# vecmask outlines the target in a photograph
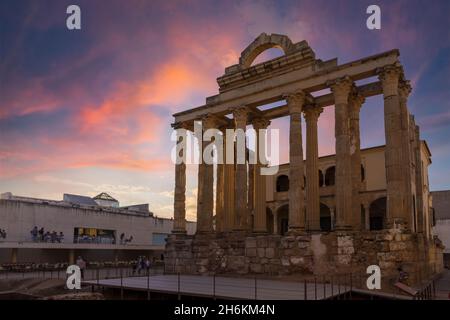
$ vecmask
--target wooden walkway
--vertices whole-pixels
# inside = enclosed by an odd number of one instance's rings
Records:
[[[135,277],[107,279],[84,281],[83,283],[89,285],[96,285],[107,288],[122,288],[125,290],[131,290],[155,292],[189,296],[229,299],[275,300],[317,300],[328,299],[347,292],[351,289],[348,286],[319,283],[307,283],[306,288],[306,298],[305,295],[305,284],[302,282],[283,281],[259,279],[220,277],[180,275],[179,279],[177,275],[156,275],[148,277]]]

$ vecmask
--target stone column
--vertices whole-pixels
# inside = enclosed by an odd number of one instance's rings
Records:
[[[217,164],[217,173],[216,178],[217,176],[216,185],[216,213],[215,217],[216,227],[216,231],[220,231],[219,232],[223,231],[224,209],[224,176],[225,172],[224,167],[226,165],[218,163],[220,164]]]
[[[253,126],[256,131],[256,149],[257,153],[256,155],[257,163],[253,166],[254,170],[253,176],[254,178],[254,206],[253,204],[254,212],[254,232],[259,233],[267,233],[266,208],[266,176],[261,174],[261,170],[266,162],[264,157],[265,153],[266,138],[266,129],[271,122],[263,118],[259,118],[253,121]]]
[[[370,204],[368,203],[364,203],[364,207],[365,221],[365,230],[370,230]]]
[[[305,99],[305,94],[302,90],[285,96],[289,110],[290,118],[290,130],[289,143],[290,147],[289,154],[290,158],[289,175],[289,232],[301,232],[305,231],[304,193],[303,187],[304,185],[304,177],[303,158],[302,139],[301,115]]]
[[[273,218],[273,234],[276,235],[278,234],[278,214],[276,210],[272,210]]]
[[[353,213],[352,220],[352,225],[355,230],[360,230],[365,228],[361,220],[361,207],[360,194],[362,182],[361,181],[361,163],[360,140],[360,109],[365,100],[365,98],[356,92],[353,92],[350,97],[349,106],[350,130],[350,145],[351,161],[352,183],[352,209]]]
[[[178,157],[177,162],[179,162],[175,164],[175,181],[174,204],[174,223],[172,233],[186,233],[186,206],[185,202],[186,198],[185,194],[186,190],[186,156],[185,152],[187,135],[186,129],[179,127],[177,129],[177,147]]]
[[[10,260],[12,264],[16,264],[18,262],[17,260],[18,252],[18,248],[12,248],[11,251],[11,260]]]
[[[401,122],[402,138],[402,149],[404,165],[404,172],[405,178],[403,179],[405,184],[405,216],[407,227],[412,230],[414,225],[413,190],[412,180],[413,174],[412,161],[413,163],[410,133],[410,117],[407,105],[407,100],[411,91],[411,87],[409,81],[399,81],[399,98]]]
[[[352,205],[352,179],[351,168],[350,145],[349,114],[349,105],[348,107],[349,94],[352,87],[352,81],[347,77],[336,80],[330,84],[331,89],[334,95],[335,101],[335,122],[336,152],[336,185],[335,189],[336,207],[336,230],[347,230],[351,229]]]
[[[382,84],[384,99],[385,135],[386,139],[385,160],[386,171],[387,193],[387,220],[388,228],[402,228],[406,225],[405,212],[405,207],[406,197],[404,169],[405,162],[402,147],[402,133],[400,103],[398,92],[398,85],[401,72],[401,68],[395,65],[385,67],[380,71],[379,78]]]
[[[213,164],[207,164],[203,159],[203,153],[207,146],[214,142],[202,141],[201,140],[202,150],[201,154],[202,158],[199,168],[199,184],[198,197],[197,220],[197,232],[202,233],[213,232],[213,221],[214,199],[213,188],[214,184],[213,169],[214,169]],[[211,116],[205,116],[202,120],[203,131],[214,128],[215,124],[215,119]]]
[[[334,230],[335,230],[336,226],[335,208],[336,207],[329,207],[330,211],[331,223],[331,229]]]
[[[224,165],[224,191],[223,195],[224,201],[224,206],[223,211],[224,215],[223,220],[222,231],[231,231],[234,225],[235,191],[235,166],[234,147],[231,149],[224,153],[225,164]],[[227,137],[225,130],[224,143],[225,150],[226,150],[227,140],[232,137]],[[235,142],[230,143],[234,146],[234,143]]]
[[[234,230],[246,230],[248,226],[247,193],[247,168],[245,163],[238,163],[238,160],[236,164],[235,179],[235,211]],[[233,110],[233,116],[236,130],[242,130],[245,134],[246,128],[248,111],[246,107],[240,107]],[[238,145],[237,152],[242,152]],[[239,155],[237,158],[239,159]]]
[[[254,223],[254,214],[255,209],[254,205],[255,197],[255,164],[250,164],[249,161],[250,157],[249,159],[250,152],[254,152],[248,148],[247,152],[248,172],[247,179],[248,177],[248,188],[247,207],[248,217],[247,226],[249,230],[252,230]],[[252,218],[253,220],[253,225],[252,222]]]
[[[317,122],[320,114],[324,109],[313,106],[307,106],[304,111],[304,115],[306,122],[306,217],[308,229],[314,231],[320,231],[320,203],[319,182],[318,153],[318,131]]]
[[[74,249],[69,249],[69,254],[68,261],[69,265],[71,265],[75,264],[75,253]]]

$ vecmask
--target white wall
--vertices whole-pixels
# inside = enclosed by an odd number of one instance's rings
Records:
[[[0,200],[0,228],[5,229],[7,233],[7,237],[6,241],[31,241],[30,231],[35,225],[39,228],[44,227],[45,231],[50,231],[63,232],[65,236],[65,242],[73,243],[74,228],[79,227],[94,228],[112,230],[116,230],[116,239],[118,239],[121,233],[125,233],[126,237],[133,236],[133,244],[152,245],[152,233],[170,233],[173,226],[173,220],[128,214],[110,213],[106,207],[102,211],[92,209],[76,208],[60,205],[52,205],[29,203],[21,201],[9,200]],[[187,223],[188,234],[193,234],[195,231],[196,223]]]

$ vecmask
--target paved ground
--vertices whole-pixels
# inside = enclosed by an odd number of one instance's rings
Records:
[[[149,289],[152,292],[160,292],[176,294],[180,291],[181,295],[216,297],[230,299],[258,299],[262,300],[266,299],[281,300],[305,300],[304,282],[293,282],[257,279],[255,285],[255,279],[199,276],[185,275],[181,275],[179,279],[177,275],[156,275],[148,277],[135,277],[119,279],[107,279],[98,281],[99,285],[105,287],[120,288],[122,285],[124,289],[145,290]],[[306,299],[311,300],[320,299],[326,299],[341,293],[347,292],[350,288],[348,287],[319,283],[315,287],[314,283],[307,283]],[[86,284],[97,284],[97,280],[93,281],[85,281]]]

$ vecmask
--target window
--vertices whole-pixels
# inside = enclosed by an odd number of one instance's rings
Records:
[[[325,185],[327,186],[331,186],[335,185],[335,166],[332,166],[326,170],[325,177]]]
[[[289,190],[289,179],[287,175],[281,175],[277,178],[276,183],[276,191],[279,192],[285,192]]]
[[[109,230],[92,228],[78,227],[74,229],[74,243],[84,243],[107,244],[115,244],[116,236],[115,237],[116,230]]]

